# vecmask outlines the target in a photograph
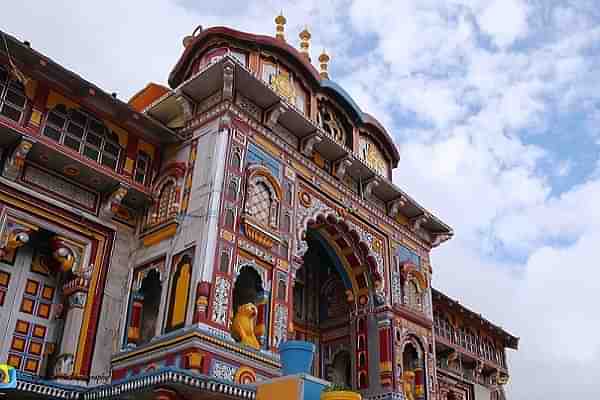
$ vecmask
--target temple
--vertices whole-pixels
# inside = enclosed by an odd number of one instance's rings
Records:
[[[507,398],[504,388],[509,376],[505,350],[518,348],[518,339],[431,287],[430,252],[453,236],[453,230],[392,182],[392,172],[401,159],[391,134],[372,116],[362,110],[329,75],[330,56],[324,52],[311,61],[309,29],[299,32],[299,50],[287,42],[284,16],[276,17],[275,36],[254,35],[224,27],[198,28],[183,40],[183,52],[169,75],[168,87],[151,82],[126,103],[33,49],[30,44],[0,31],[0,360],[17,370],[17,388],[0,390],[9,399],[134,399],[173,400],[198,398],[255,400],[260,384],[281,378],[280,346],[289,340],[314,342],[316,350],[311,376],[358,392],[365,399],[497,400]]]

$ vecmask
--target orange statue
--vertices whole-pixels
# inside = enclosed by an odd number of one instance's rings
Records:
[[[403,373],[402,378],[402,385],[404,394],[404,398],[407,400],[415,400],[414,393],[414,386],[415,374],[413,371],[409,370]]]
[[[257,307],[252,302],[239,306],[234,316],[231,331],[233,338],[241,343],[256,349],[260,349],[260,345],[256,337],[255,331],[255,327],[257,312]]]

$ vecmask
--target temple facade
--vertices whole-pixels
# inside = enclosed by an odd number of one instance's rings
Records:
[[[236,31],[225,27],[198,28],[183,40],[183,52],[169,76],[169,88],[152,82],[125,103],[8,34],[2,33],[0,51],[0,360],[18,371],[17,389],[7,394],[15,398],[128,399],[256,398],[256,384],[282,375],[278,347],[288,339],[306,340],[316,345],[313,376],[360,392],[365,399],[502,399],[508,376],[505,348],[516,349],[519,340],[431,287],[430,251],[453,236],[452,229],[391,182],[400,157],[391,135],[329,77],[327,53],[310,62],[310,32],[301,31],[299,50],[285,40],[285,17],[277,17],[275,37]]]

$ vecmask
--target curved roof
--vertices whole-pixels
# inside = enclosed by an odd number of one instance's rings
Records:
[[[381,142],[391,159],[392,167],[396,167],[400,158],[399,152],[392,138],[383,126],[371,115],[364,113],[348,93],[339,85],[328,79],[322,79],[317,70],[298,50],[286,42],[271,36],[251,34],[220,26],[206,29],[193,38],[192,42],[187,46],[169,76],[169,85],[174,88],[180,85],[185,80],[186,74],[194,60],[194,55],[203,50],[212,43],[209,39],[221,38],[231,40],[236,40],[252,46],[259,45],[285,57],[288,62],[298,68],[311,83],[319,88],[321,92],[329,95],[339,102],[349,113],[354,122],[374,129],[369,130]]]

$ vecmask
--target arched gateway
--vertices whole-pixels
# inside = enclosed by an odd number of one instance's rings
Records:
[[[345,224],[340,222],[332,216],[328,218],[320,215],[315,220],[309,221],[307,229],[304,233],[307,249],[302,258],[302,263],[296,272],[293,284],[293,318],[295,338],[313,342],[317,347],[316,361],[313,368],[314,375],[344,386],[365,389],[368,385],[369,370],[368,365],[367,329],[368,324],[366,311],[373,302],[373,285],[366,264],[367,251],[357,235],[352,233]]]

